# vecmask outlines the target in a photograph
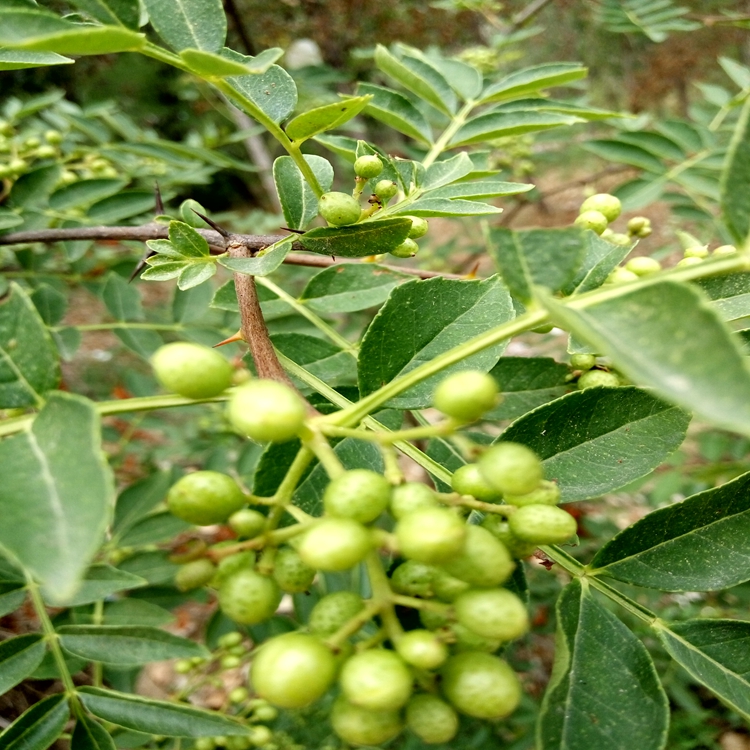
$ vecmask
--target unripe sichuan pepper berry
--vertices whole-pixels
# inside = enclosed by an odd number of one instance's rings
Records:
[[[596,363],[596,358],[595,354],[581,353],[571,355],[570,362],[572,368],[585,371],[594,367]]]
[[[383,169],[383,164],[379,157],[375,155],[364,155],[357,158],[354,164],[354,171],[356,176],[366,179],[370,179],[379,175]]]
[[[329,192],[322,195],[319,200],[319,210],[322,217],[330,224],[336,226],[341,226],[353,224],[358,221],[361,213],[361,208],[359,203],[353,196],[340,192]]]
[[[434,566],[412,560],[408,560],[396,568],[391,575],[391,587],[398,593],[410,596],[429,598],[434,595],[433,584],[433,578],[437,570]]]
[[[248,568],[244,568],[233,573],[223,580],[219,588],[218,598],[221,610],[228,617],[238,623],[251,625],[264,621],[274,614],[280,602],[282,593],[275,581],[269,577]]]
[[[344,473],[330,482],[326,488],[323,497],[323,502],[326,513],[333,516],[352,519],[361,523],[369,523],[375,520],[387,508],[391,494],[391,485],[382,475],[368,469],[353,469]]]
[[[175,576],[175,586],[180,591],[189,591],[200,587],[210,582],[214,576],[216,568],[210,560],[203,558],[186,563],[180,567]]]
[[[159,348],[150,359],[156,377],[163,387],[185,397],[196,399],[217,396],[232,384],[233,370],[231,365],[221,354],[210,348],[187,342],[175,342]]]
[[[427,234],[429,227],[428,222],[421,217],[411,216],[407,216],[404,218],[409,218],[412,222],[412,226],[407,236],[412,239],[418,239]]]
[[[378,199],[384,202],[386,202],[395,196],[398,192],[398,188],[395,182],[388,180],[381,180],[374,186],[374,192]]]
[[[198,471],[184,476],[171,487],[167,495],[167,505],[170,512],[185,521],[200,526],[211,525],[224,522],[230,515],[241,508],[245,503],[245,496],[235,481],[228,475],[213,471]]]
[[[433,394],[433,405],[440,411],[448,416],[461,421],[468,422],[475,421],[497,405],[499,393],[497,385],[493,377],[485,372],[473,370],[467,370],[452,374],[442,380],[438,385]]]
[[[313,608],[308,619],[308,626],[312,632],[322,637],[327,637],[333,635],[342,626],[361,611],[364,607],[364,602],[361,596],[351,591],[339,591],[323,596]]]
[[[435,492],[426,485],[420,482],[407,482],[393,488],[391,495],[389,507],[391,515],[397,520],[416,510],[433,507],[438,507],[438,501],[436,497]]]
[[[575,219],[574,224],[583,228],[593,230],[597,235],[601,235],[607,227],[607,219],[602,212],[590,210],[582,213]]]
[[[251,670],[251,682],[258,695],[275,705],[284,708],[300,708],[309,705],[320,698],[329,688],[335,679],[336,663],[333,654],[316,636],[297,633],[289,633],[271,639],[261,646],[253,660]]]
[[[452,602],[461,594],[470,589],[469,583],[450,574],[445,570],[437,567],[432,578],[432,587],[435,597],[444,602]]]
[[[526,633],[529,627],[528,613],[525,606],[518,596],[505,589],[473,589],[459,596],[453,604],[458,622],[481,636],[506,642],[518,638]]]
[[[619,217],[622,207],[620,200],[611,194],[603,193],[590,196],[581,204],[580,211],[582,213],[588,211],[597,211],[603,214],[608,222],[612,222]]]
[[[347,660],[342,667],[339,680],[343,695],[353,704],[372,710],[395,710],[406,704],[411,695],[413,678],[410,671],[402,659],[393,651],[377,648],[360,652]]]
[[[498,502],[502,497],[502,493],[488,483],[481,472],[477,464],[467,464],[458,468],[454,473],[451,480],[451,485],[452,489],[462,495],[470,495],[479,500],[486,502]]]
[[[575,519],[564,510],[558,507],[542,505],[531,505],[517,509],[508,519],[510,529],[515,536],[523,541],[531,542],[535,544],[557,544],[567,541],[576,531],[577,525]]]
[[[334,704],[330,717],[331,724],[336,734],[346,742],[355,745],[378,746],[397,736],[403,729],[399,711],[395,710],[379,711],[372,711],[352,704],[341,695]]]
[[[228,525],[236,532],[239,537],[252,538],[261,533],[265,527],[267,517],[258,511],[247,508],[243,508],[232,514],[228,519]]]
[[[657,272],[661,270],[661,265],[658,260],[645,256],[633,257],[626,263],[625,268],[638,276],[646,276]]]
[[[506,546],[513,557],[517,559],[527,558],[535,552],[537,545],[532,543],[525,542],[517,538],[511,531],[507,520],[495,514],[488,514],[482,522],[481,526],[489,531],[500,541]]]
[[[396,650],[400,657],[409,664],[420,669],[432,670],[440,666],[448,657],[448,647],[430,631],[421,629],[409,631],[401,636],[395,644]]]
[[[442,563],[458,555],[463,549],[466,538],[466,526],[459,516],[447,509],[440,508],[428,509],[430,508],[409,513],[397,523],[394,531],[399,549],[402,555],[408,558],[429,564],[437,564]]]
[[[489,448],[480,459],[478,463],[481,472],[487,482],[501,492],[517,495],[527,494],[537,488],[542,478],[542,466],[540,460],[532,450],[522,444],[510,442],[500,442]]]
[[[516,566],[507,548],[487,530],[475,525],[471,525],[466,528],[467,534],[464,549],[456,556],[444,562],[442,566],[449,574],[474,586],[483,587],[493,587],[502,584],[509,578]]]
[[[419,694],[411,698],[406,709],[406,717],[407,727],[419,737],[425,744],[437,744],[449,742],[456,735],[459,725],[459,718],[455,711],[450,705],[434,695],[428,694]]]
[[[407,238],[399,245],[388,252],[398,258],[410,258],[417,254],[419,247],[417,243],[412,239]]]
[[[363,560],[369,553],[372,547],[372,538],[369,530],[356,521],[345,518],[325,518],[305,533],[298,547],[299,554],[305,563],[318,570],[331,571],[347,570]]]
[[[583,390],[592,387],[617,387],[621,385],[619,377],[616,374],[602,370],[589,370],[581,375],[576,384],[578,389]]]
[[[539,486],[530,493],[523,495],[514,495],[508,494],[504,495],[504,502],[508,504],[519,506],[540,504],[545,505],[557,505],[560,498],[560,489],[556,483],[545,480],[541,480]]]
[[[229,403],[228,418],[236,429],[256,441],[284,442],[292,439],[298,435],[303,425],[306,415],[305,404],[299,395],[289,386],[273,380],[252,380],[241,386],[233,393]]]
[[[294,548],[286,546],[278,549],[274,559],[273,577],[281,589],[288,593],[300,593],[308,591],[316,574],[316,570],[304,563],[299,554]]]

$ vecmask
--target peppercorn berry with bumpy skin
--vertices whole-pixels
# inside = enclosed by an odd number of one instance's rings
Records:
[[[499,589],[473,589],[462,594],[455,600],[454,607],[458,622],[481,636],[506,642],[518,638],[526,633],[529,627],[529,620],[526,608],[518,596],[507,590]]]
[[[335,702],[331,712],[330,720],[336,734],[347,743],[358,745],[377,746],[395,737],[402,731],[403,725],[399,711],[395,710],[374,711],[357,706],[346,700],[344,696],[340,696]]]
[[[589,370],[580,376],[576,384],[578,389],[583,390],[592,387],[617,387],[621,385],[619,377],[614,373],[603,370]]]
[[[617,197],[607,193],[599,193],[588,197],[581,205],[580,212],[595,211],[600,212],[606,218],[607,222],[611,222],[618,218],[622,210],[622,205],[620,201]]]
[[[458,555],[463,549],[466,538],[466,525],[458,516],[449,510],[441,508],[430,508],[412,512],[397,522],[394,532],[400,551],[405,557],[429,564],[439,564]]]
[[[228,412],[229,420],[238,431],[256,441],[285,442],[297,436],[302,428],[306,415],[306,407],[301,397],[288,385],[269,379],[252,380],[241,386],[233,393],[229,403]]]
[[[322,195],[319,200],[319,210],[322,217],[330,224],[334,226],[342,226],[354,224],[358,221],[361,213],[361,208],[359,202],[352,196],[348,194],[340,192],[329,192]]]
[[[638,257],[632,258],[626,263],[625,268],[638,276],[646,276],[657,272],[661,270],[661,264],[656,259],[644,256],[640,256]]]
[[[448,416],[463,422],[471,422],[477,420],[484,414],[496,406],[498,402],[499,390],[493,377],[485,372],[473,370],[465,370],[448,376],[439,383],[433,395],[433,405],[440,411]]]
[[[435,634],[428,630],[417,629],[407,632],[396,641],[395,647],[398,654],[405,662],[417,668],[431,670],[440,666],[448,658],[448,650],[445,644],[435,636]]]
[[[417,254],[419,247],[417,243],[414,240],[407,237],[401,244],[389,251],[393,256],[401,258],[410,258]]]
[[[215,397],[232,385],[233,369],[231,365],[223,356],[213,349],[189,342],[175,342],[159,348],[150,359],[157,379],[163,387],[187,398],[199,399]]]
[[[397,520],[414,511],[420,509],[434,507],[438,507],[438,502],[434,491],[421,482],[407,482],[397,486],[392,490],[389,508],[392,516]]]
[[[372,549],[372,538],[370,532],[361,524],[349,518],[325,518],[305,533],[298,547],[298,552],[305,563],[316,570],[335,571],[347,570],[363,560]]]
[[[508,494],[504,495],[504,502],[512,505],[519,506],[539,504],[548,505],[557,505],[560,498],[560,490],[557,484],[546,480],[542,480],[536,489],[529,493],[524,495],[514,495]]]
[[[235,480],[225,474],[213,471],[198,471],[184,476],[171,487],[166,498],[168,509],[174,515],[189,523],[201,526],[211,525],[224,522],[230,515],[241,508],[245,502],[245,496]]]
[[[583,228],[593,230],[597,235],[601,235],[607,227],[608,222],[605,215],[598,211],[593,210],[589,210],[582,213],[575,219],[574,224]]]
[[[267,521],[267,517],[258,511],[247,508],[243,508],[232,514],[228,519],[228,525],[237,533],[239,537],[252,538],[260,534],[263,530]]]
[[[210,582],[214,576],[216,569],[215,565],[208,559],[204,558],[186,563],[180,567],[175,576],[175,585],[178,590],[184,592],[198,588]]]
[[[356,176],[366,179],[370,179],[378,176],[383,171],[383,164],[379,157],[375,155],[364,155],[357,158],[354,163],[354,171]]]
[[[379,200],[386,202],[395,196],[398,192],[398,188],[395,182],[388,180],[381,180],[374,186],[374,193]]]
[[[353,704],[372,710],[395,710],[406,704],[412,692],[412,675],[403,660],[393,651],[378,648],[363,651],[349,658],[343,665],[339,679],[343,695]]]
[[[279,605],[282,594],[281,590],[273,579],[248,568],[244,568],[233,573],[224,579],[220,585],[218,597],[221,610],[228,617],[238,623],[251,625],[264,621],[273,615]]]
[[[596,355],[585,353],[572,354],[570,360],[571,367],[580,370],[588,370],[594,367],[596,363]]]
[[[407,236],[412,239],[418,239],[426,235],[429,229],[429,225],[427,221],[421,217],[411,216],[407,216],[404,218],[409,218],[412,222],[412,226]]]
[[[312,632],[322,637],[327,637],[334,634],[342,626],[361,611],[364,607],[364,602],[361,596],[354,592],[345,590],[332,593],[321,598],[313,608],[308,619],[308,626]]]
[[[535,453],[525,445],[511,442],[501,442],[490,447],[478,461],[478,466],[485,480],[503,494],[507,493],[517,495],[527,494],[537,488],[542,478],[542,465]]]
[[[488,502],[497,502],[501,500],[502,494],[485,479],[477,464],[467,464],[458,468],[454,473],[451,480],[451,485],[452,489],[462,495],[470,495],[481,501]]]
[[[523,541],[532,542],[536,544],[557,544],[567,541],[576,531],[577,525],[575,519],[568,513],[559,507],[542,505],[532,505],[519,508],[509,517],[508,521],[510,529],[514,535]]]
[[[419,737],[425,744],[438,744],[448,742],[454,738],[459,728],[459,718],[455,711],[449,704],[432,694],[420,694],[412,697],[409,702],[406,709],[406,719],[407,727]]]
[[[509,578],[516,566],[509,552],[502,543],[488,531],[480,526],[470,525],[467,529],[466,541],[463,550],[457,556],[445,562],[442,566],[449,574],[474,586],[483,587],[493,587],[502,584]]]
[[[388,506],[391,495],[391,486],[382,475],[367,469],[353,469],[344,473],[330,482],[326,488],[323,497],[323,502],[326,513],[336,517],[349,518],[362,523],[369,523],[377,519]]]
[[[317,571],[304,563],[299,554],[294,548],[286,546],[278,549],[274,558],[273,578],[282,590],[288,593],[301,593],[309,590]]]

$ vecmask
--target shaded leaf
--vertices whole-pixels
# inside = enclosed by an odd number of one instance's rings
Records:
[[[473,171],[473,163],[466,152],[460,152],[459,154],[441,161],[436,161],[427,169],[421,186],[424,191],[428,191],[439,188],[454,182],[466,176]]]
[[[600,573],[633,584],[668,591],[705,591],[722,589],[750,580],[747,561],[750,556],[750,474],[746,474],[719,487],[696,494],[682,501],[654,511],[617,535],[599,550],[590,565]]]
[[[178,277],[178,288],[183,291],[195,287],[211,278],[216,272],[216,263],[209,259],[207,262],[192,262],[184,268],[183,268]]]
[[[350,352],[345,352],[326,340],[316,337],[298,333],[278,333],[271,336],[272,343],[277,350],[329,385],[334,386],[342,384],[355,384],[357,379],[356,361]],[[306,387],[301,382],[298,387]]]
[[[171,473],[167,471],[157,471],[146,478],[133,483],[122,491],[118,497],[115,509],[113,529],[116,534],[121,534],[165,499],[171,482]]]
[[[627,164],[658,174],[665,172],[666,168],[662,161],[643,148],[616,140],[590,140],[583,144],[584,148],[608,161]]]
[[[617,245],[599,237],[592,231],[587,231],[582,233],[582,242],[584,250],[584,256],[574,279],[568,284],[564,285],[562,289],[565,294],[586,292],[600,287],[615,268],[625,259],[632,249],[631,245]]]
[[[135,523],[120,539],[120,545],[125,546],[139,546],[167,541],[193,527],[189,524],[167,511],[163,511],[144,518]]]
[[[459,216],[488,215],[500,213],[502,209],[491,205],[475,201],[457,199],[433,198],[428,194],[413,203],[404,204],[401,208],[396,208],[395,213],[402,213],[407,215],[424,216]]]
[[[113,179],[85,179],[61,188],[50,195],[49,202],[50,209],[59,210],[87,206],[97,201],[120,192],[127,185],[127,180]]]
[[[550,63],[527,68],[510,74],[495,83],[489,85],[482,93],[480,101],[484,103],[499,101],[526,96],[546,88],[562,85],[586,77],[588,69],[579,63]]]
[[[14,70],[35,67],[45,67],[50,65],[71,64],[75,61],[70,58],[62,56],[52,52],[37,52],[21,50],[0,49],[0,70]]]
[[[529,183],[516,183],[503,181],[493,177],[488,177],[483,179],[468,181],[463,181],[441,187],[430,191],[429,199],[441,198],[454,199],[458,198],[477,199],[485,199],[513,195],[530,191],[534,186]]]
[[[357,93],[361,95],[368,95],[372,97],[365,109],[365,113],[382,122],[401,133],[427,144],[432,144],[432,132],[429,124],[423,114],[403,95],[390,89],[372,84],[366,83],[359,83],[357,87]]]
[[[459,344],[514,317],[514,313],[509,293],[498,277],[481,281],[466,281],[438,278],[408,282],[395,288],[370,325],[362,341],[359,359],[359,384],[362,395],[367,395],[387,383]],[[424,381],[392,400],[388,405],[394,408],[420,408],[430,405],[433,391],[437,383],[451,372],[464,369],[490,370],[506,346],[505,342],[465,359],[460,363]]]
[[[214,52],[197,49],[182,49],[180,57],[190,70],[203,77],[221,77],[245,75],[251,72],[246,66]]]
[[[594,600],[587,586],[576,578],[563,591],[557,602],[557,629],[554,670],[544,698],[537,728],[537,743],[540,750],[588,750],[593,747],[609,750],[661,750],[665,743],[669,720],[668,701],[646,648],[617,617]]]
[[[0,230],[4,230],[24,223],[24,219],[15,212],[0,206]]]
[[[51,746],[61,733],[69,717],[69,710],[67,701],[63,694],[55,694],[43,699],[29,708],[0,734],[0,746],[5,750],[46,750]]]
[[[750,98],[748,98],[743,107],[732,138],[721,180],[721,205],[723,217],[726,225],[738,245],[744,242],[750,232],[750,198],[747,187],[750,182]]]
[[[85,713],[78,717],[71,739],[71,748],[78,750],[115,750],[115,743],[112,737],[100,724],[89,717]]]
[[[412,222],[405,218],[390,218],[334,228],[322,227],[313,229],[300,236],[299,240],[307,250],[323,255],[346,257],[361,257],[389,252],[403,242],[411,229]]]
[[[220,259],[219,264],[235,272],[258,276],[265,276],[275,271],[283,262],[287,255],[291,251],[294,241],[293,236],[277,244],[252,258],[236,258]]]
[[[66,606],[79,606],[104,599],[117,592],[144,586],[148,582],[143,578],[126,572],[105,564],[98,564],[89,568],[86,572],[79,588],[74,595],[64,600]]]
[[[26,589],[23,584],[7,583],[0,583],[0,617],[13,612],[21,606],[26,598]]]
[[[148,190],[126,190],[96,202],[90,208],[87,214],[88,218],[94,223],[101,224],[111,224],[147,213],[154,209],[154,197],[152,192]]]
[[[568,394],[525,415],[511,425],[501,436],[501,440],[520,442],[532,448],[543,461],[545,477],[559,484],[563,502],[592,498],[617,489],[649,473],[666,459],[684,440],[690,416],[678,408],[655,398],[646,391],[629,386],[617,388],[592,388]]]
[[[273,167],[274,180],[284,216],[287,226],[293,229],[304,229],[318,213],[318,199],[291,157],[287,156],[281,156],[275,160]],[[324,192],[330,191],[333,181],[333,168],[328,160],[315,155],[304,155],[305,160],[310,166]]]
[[[78,691],[83,704],[90,712],[99,718],[125,728],[148,733],[180,737],[193,737],[227,735],[245,735],[249,732],[246,727],[221,714],[202,710],[182,704],[148,699],[142,697],[94,687],[83,687]]]
[[[41,634],[33,633],[6,639],[0,643],[0,695],[5,693],[32,673],[42,661],[46,650],[46,643]]]
[[[101,291],[102,300],[113,318],[118,321],[136,321],[143,320],[144,314],[141,302],[141,297],[137,287],[129,284],[125,279],[115,272],[110,272]]]
[[[122,25],[135,30],[139,28],[140,11],[138,0],[72,0],[72,4],[103,24]]]

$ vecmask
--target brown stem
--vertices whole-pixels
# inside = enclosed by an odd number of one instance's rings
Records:
[[[0,246],[79,240],[120,241],[143,241],[168,238],[168,228],[165,224],[151,223],[141,226],[109,227],[105,226],[89,227],[55,228],[11,233],[0,235]],[[343,262],[356,263],[361,261],[349,258],[338,259],[325,256],[292,252],[284,260],[286,264],[325,268]],[[252,254],[284,239],[287,235],[232,235],[234,240]],[[384,265],[390,270],[425,279],[436,277],[460,279],[462,275],[425,270],[403,266]],[[226,251],[223,237],[218,232],[209,229],[196,229],[207,240],[213,252],[218,254]],[[296,241],[292,247],[298,251],[304,251],[303,245]]]
[[[269,335],[267,327],[261,311],[256,285],[253,276],[241,273],[234,273],[234,279],[241,319],[241,329],[244,339],[248,344],[258,375],[262,378],[267,378],[282,382],[292,386],[291,382],[279,361]],[[252,258],[252,252],[241,240],[242,238],[232,235],[227,246],[230,258]]]

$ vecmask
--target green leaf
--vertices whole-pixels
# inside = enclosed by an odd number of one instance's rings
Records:
[[[412,278],[410,275],[400,273],[376,264],[342,263],[323,270],[310,279],[299,300],[318,314],[331,314],[352,312],[378,306],[384,302],[394,287]]]
[[[120,25],[137,30],[139,26],[140,12],[138,0],[71,0],[72,4],[103,24]]]
[[[275,160],[273,167],[273,176],[287,226],[293,229],[304,229],[317,214],[319,209],[317,197],[290,156],[281,156]],[[333,182],[333,168],[327,159],[314,155],[304,155],[305,160],[311,168],[324,192],[329,191]]]
[[[468,181],[463,181],[441,187],[430,191],[429,199],[441,198],[452,199],[460,198],[475,199],[486,199],[514,195],[532,190],[534,186],[529,183],[515,183],[499,180],[493,177],[488,177],[483,179]]]
[[[509,292],[497,276],[483,281],[467,281],[436,278],[409,282],[395,288],[368,328],[362,341],[359,359],[359,386],[363,396],[376,390],[386,383],[481,333],[513,318],[514,312]],[[421,408],[430,405],[434,388],[449,373],[464,369],[491,370],[506,347],[504,342],[472,356],[411,388],[387,404],[393,408]]]
[[[665,399],[691,410],[698,416],[716,425],[750,435],[750,373],[736,341],[704,297],[693,287],[664,279],[645,286],[635,285],[631,292],[623,288],[621,295],[583,309],[574,309],[573,305],[564,306],[549,299],[545,301],[554,319],[597,351],[610,357],[616,367],[634,382],[652,388]]]
[[[182,256],[190,258],[205,258],[210,257],[210,251],[208,243],[204,237],[192,227],[185,222],[175,221],[169,222],[169,239],[174,247]]]
[[[0,746],[4,750],[47,750],[59,736],[69,718],[69,710],[67,700],[63,694],[55,694],[43,699],[29,708],[0,734]]]
[[[171,612],[153,603],[133,598],[124,598],[119,600],[105,603],[103,613],[103,622],[107,625],[145,625],[157,627],[174,621],[175,617]]]
[[[534,287],[542,286],[554,293],[564,288],[574,277],[581,265],[586,253],[583,234],[577,227],[560,230],[535,229],[515,231],[503,228],[491,230],[489,248],[506,283],[514,296],[526,302],[534,297]]]
[[[14,184],[8,201],[15,207],[29,208],[46,206],[48,197],[59,181],[61,170],[60,164],[53,165],[36,168],[25,174]]]
[[[290,236],[288,239],[275,245],[252,258],[223,258],[219,260],[219,264],[233,271],[254,276],[265,276],[270,274],[278,268],[292,249],[295,238]]]
[[[157,513],[140,520],[120,538],[120,545],[125,546],[138,546],[158,543],[167,541],[192,528],[192,525],[178,518],[166,510],[165,512]]]
[[[243,735],[248,734],[248,729],[237,722],[221,714],[202,710],[182,704],[147,699],[142,697],[94,687],[81,687],[78,693],[85,707],[93,714],[99,718],[120,726],[142,732],[177,737],[189,737]]]
[[[411,220],[403,218],[388,218],[335,228],[331,227],[319,227],[311,230],[297,238],[307,250],[324,255],[344,257],[364,257],[370,255],[385,253],[395,248],[405,240],[411,228]]]
[[[550,358],[534,357],[502,357],[490,372],[497,383],[503,398],[499,406],[489,412],[483,418],[487,420],[503,420],[517,418],[542,405],[565,394],[569,388],[567,378],[570,372],[569,367]]]
[[[649,473],[666,459],[684,440],[690,417],[681,410],[657,399],[645,391],[630,386],[617,388],[593,388],[570,393],[529,413],[512,424],[502,435],[502,440],[520,442],[532,448],[543,461],[545,477],[560,484],[562,502],[593,498],[617,489]]]
[[[143,0],[151,24],[163,40],[177,52],[188,48],[202,50],[209,52],[217,52],[223,47],[226,35],[226,21],[221,0]]]
[[[748,644],[750,640],[750,622],[733,620],[713,620],[693,619],[667,626],[658,619],[652,626],[666,650],[691,676],[714,693],[717,697],[748,720],[750,720],[750,665]]]
[[[43,583],[52,601],[59,602],[71,597],[79,586],[85,569],[101,542],[114,498],[113,478],[101,450],[99,418],[92,404],[82,397],[61,393],[53,393],[28,432],[7,438],[0,445],[0,465],[5,467],[6,480],[0,488],[0,513],[4,520],[0,533],[0,544],[8,550]],[[35,518],[33,525],[27,522],[29,518]]]
[[[23,223],[24,219],[15,212],[3,207],[0,207],[0,230],[8,229]]]
[[[146,478],[134,483],[122,491],[117,499],[114,516],[113,531],[118,535],[129,529],[141,518],[147,514],[157,505],[164,500],[171,483],[171,473],[167,471],[157,471]]]
[[[145,580],[152,585],[172,584],[179,566],[168,559],[167,553],[161,551],[137,553],[119,564],[119,572],[128,573]]]
[[[425,216],[459,216],[488,215],[501,213],[502,209],[491,205],[479,202],[457,199],[434,198],[428,195],[412,203],[404,203],[401,208],[397,208],[396,213],[402,213],[406,215]]]
[[[71,596],[64,600],[65,607],[79,606],[104,599],[117,592],[144,586],[148,582],[143,578],[105,564],[97,564],[89,568],[86,572],[77,591]]]
[[[694,282],[711,300],[714,307],[722,318],[727,321],[733,321],[750,316],[750,273],[737,273],[723,276],[709,277],[697,280]]]
[[[721,205],[724,222],[737,244],[743,243],[750,232],[750,199],[747,188],[750,183],[750,98],[748,98],[743,107],[732,138],[721,179]]]
[[[620,533],[599,550],[591,564],[599,573],[633,584],[668,591],[706,591],[723,589],[750,580],[747,560],[750,555],[750,474],[745,474],[722,486],[699,493],[679,502],[652,512]]]
[[[31,299],[37,309],[45,324],[49,326],[58,324],[64,316],[67,309],[67,299],[65,295],[46,283],[41,283],[34,291],[31,296]]]
[[[643,148],[616,140],[591,140],[583,143],[583,148],[606,160],[637,167],[656,174],[662,174],[667,170],[662,161]]]
[[[464,100],[476,99],[481,91],[483,82],[481,73],[474,67],[459,60],[431,57],[430,61],[443,75],[453,90]]]
[[[90,179],[77,182],[59,189],[52,193],[49,199],[49,207],[57,212],[72,208],[86,207],[95,202],[118,193],[126,186],[127,181],[118,179]]]
[[[32,673],[42,661],[46,650],[46,642],[41,634],[34,633],[6,639],[0,643],[0,695],[5,693]]]
[[[627,116],[618,112],[590,107],[570,102],[538,97],[511,100],[493,107],[490,111],[494,112],[531,111],[547,111],[577,116],[589,121],[593,121]]]
[[[241,110],[243,108],[242,97],[249,99],[255,107],[259,109],[274,122],[278,123],[287,118],[295,108],[297,101],[297,89],[293,79],[285,70],[277,65],[272,65],[262,74],[233,77],[226,79],[240,96],[234,98]],[[231,50],[224,49],[222,53],[227,59],[243,64],[252,65],[254,58],[244,56]],[[247,113],[253,116],[253,111]]]
[[[35,52],[23,50],[0,49],[0,70],[13,70],[44,66],[66,64],[72,64],[75,60],[50,52]]]
[[[442,112],[450,116],[456,111],[457,101],[455,94],[442,74],[433,67],[423,61],[407,55],[397,57],[392,54],[383,45],[377,45],[375,51],[375,61],[378,68],[404,87]]]
[[[349,352],[345,352],[333,344],[321,338],[298,333],[278,333],[271,336],[272,343],[277,350],[329,385],[334,386],[355,384],[357,379],[356,362]],[[306,387],[301,382],[298,387]]]
[[[424,191],[435,189],[454,182],[464,177],[473,171],[473,164],[467,153],[461,151],[459,154],[441,161],[436,161],[427,169],[421,186]]]
[[[481,143],[491,139],[547,130],[554,128],[584,122],[582,118],[550,112],[545,112],[525,111],[527,112],[497,112],[480,115],[469,120],[461,127],[448,144],[450,148],[477,143]]]
[[[112,331],[123,344],[137,354],[145,359],[149,359],[151,356],[164,342],[160,335],[156,331],[145,329],[117,328],[113,328]]]
[[[286,135],[295,142],[300,143],[320,133],[337,128],[357,115],[365,108],[370,100],[370,96],[360,96],[356,97],[346,97],[336,102],[318,107],[298,115],[291,120],[285,127]]]
[[[33,303],[19,286],[12,282],[10,295],[0,302],[0,408],[14,408],[40,404],[42,394],[57,386],[60,375],[56,348]]]
[[[149,662],[177,658],[206,657],[208,653],[205,648],[197,643],[153,627],[129,625],[123,626],[101,625],[68,625],[57,629],[61,644],[68,652],[91,661],[127,666],[143,664]]]
[[[647,650],[632,632],[614,615],[594,600],[588,587],[575,578],[563,591],[557,602],[557,634],[553,674],[545,694],[537,727],[537,747],[541,750],[589,750],[594,747],[603,750],[661,750],[665,743],[669,720],[668,700]]]
[[[591,231],[585,231],[582,235],[584,254],[581,264],[573,280],[562,287],[564,294],[581,293],[595,289],[601,286],[613,270],[625,259],[632,249],[631,245],[626,246],[613,244],[601,238]]]
[[[550,63],[524,69],[508,75],[495,83],[488,86],[482,94],[480,99],[482,103],[494,102],[527,96],[549,87],[562,85],[586,77],[588,69],[579,63]]]
[[[146,261],[150,264],[150,267],[143,271],[140,276],[141,280],[164,281],[176,278],[184,271],[188,264],[188,261],[173,261],[158,263],[155,265],[151,265],[156,259],[164,256],[153,256]]]
[[[26,598],[26,589],[23,584],[7,583],[0,583],[0,617],[13,612],[21,606]]]
[[[247,66],[229,59],[219,54],[198,49],[183,49],[180,53],[180,58],[190,70],[200,76],[209,78],[214,77],[222,77],[242,75],[246,75],[251,72]]]
[[[199,285],[211,278],[216,272],[216,263],[210,260],[207,262],[191,262],[181,271],[178,277],[178,289],[183,290],[190,289]]]
[[[153,211],[154,205],[154,197],[152,192],[147,190],[126,190],[94,203],[90,208],[87,215],[91,222],[98,224],[111,224]]]
[[[397,131],[429,145],[432,141],[432,130],[424,115],[403,95],[390,89],[372,84],[366,83],[359,83],[357,87],[357,93],[361,95],[367,95],[372,97],[365,109],[365,113],[393,128]]]
[[[140,294],[137,287],[131,285],[117,273],[111,271],[101,291],[102,299],[110,314],[118,321],[134,321],[143,320],[144,316]]]
[[[112,737],[99,723],[82,713],[78,718],[76,725],[73,731],[71,742],[71,748],[75,748],[75,750],[115,750],[115,743]]]

